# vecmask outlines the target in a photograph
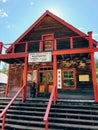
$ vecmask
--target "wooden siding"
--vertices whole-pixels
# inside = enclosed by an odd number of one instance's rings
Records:
[[[30,42],[28,45],[28,52],[39,52],[39,44],[40,46],[39,42]]]
[[[47,16],[40,22],[41,23],[36,26],[35,27],[35,28],[30,31],[21,41],[21,42],[33,40],[41,40],[41,36],[44,34],[51,33],[49,34],[54,33],[54,38],[62,37],[73,36],[77,36],[77,34],[60,23],[55,20],[51,17],[49,16]]]
[[[22,78],[23,78],[23,66],[19,64],[19,65],[18,64],[13,64],[10,66],[10,75],[9,75],[9,81],[8,80],[9,90],[16,90],[17,88],[20,88],[20,86],[22,85]],[[16,88],[16,89],[15,89]]]
[[[23,43],[19,43],[21,44],[16,44],[15,47],[15,51],[13,52],[17,53],[21,52],[25,52],[25,44]]]

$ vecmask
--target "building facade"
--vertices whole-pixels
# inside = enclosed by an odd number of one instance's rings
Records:
[[[36,83],[36,96],[43,95],[45,96],[50,94],[54,85],[57,89],[56,93],[62,92],[61,95],[65,92],[65,94],[70,91],[70,92],[74,93],[75,96],[77,92],[81,95],[81,93],[86,92],[86,94],[91,94],[96,102],[98,101],[98,94],[96,77],[96,73],[94,57],[94,52],[98,52],[97,46],[98,42],[93,39],[92,38],[92,32],[88,32],[88,34],[86,34],[82,32],[68,23],[64,21],[55,15],[48,11],[47,11],[32,25],[6,50],[6,54],[0,54],[0,60],[5,62],[9,64],[8,81],[5,91],[5,96],[10,96],[10,92],[12,91],[16,92],[22,85],[26,85],[26,92],[29,90],[29,86],[28,88],[30,82],[35,81]],[[1,46],[2,48],[2,43]]]

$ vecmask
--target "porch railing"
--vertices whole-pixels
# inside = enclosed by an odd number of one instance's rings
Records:
[[[26,85],[22,86],[16,94],[11,100],[8,104],[0,114],[0,118],[2,118],[2,126],[1,130],[4,130],[5,128],[5,123],[7,111],[12,104],[18,96],[23,89],[24,92],[25,86]],[[22,95],[22,100],[24,103],[24,95]]]
[[[54,97],[54,104],[56,104],[56,100],[57,100],[55,97],[56,90],[56,86],[54,86],[51,93],[50,98],[48,102],[47,108],[45,114],[44,118],[45,126],[45,130],[48,130],[48,118],[50,110],[52,103]]]
[[[59,41],[60,42],[64,41],[64,44],[68,44],[68,45],[62,48],[63,49],[78,49],[74,47],[74,43],[76,39],[80,39],[80,41],[82,37],[83,38],[87,40],[88,42],[88,47],[84,46],[84,48],[87,48],[93,46],[92,44],[91,46],[91,43],[90,38],[92,41],[91,35],[87,34],[89,35],[75,36],[68,37],[70,36],[67,37],[59,38],[54,38],[50,40],[34,40],[22,42],[10,44],[0,44],[1,51],[0,51],[1,53],[3,48],[7,49],[5,53],[5,54],[8,53],[22,53],[20,52],[24,53],[39,52],[37,51],[41,52],[46,50],[43,50],[43,45],[44,41],[51,41],[52,43],[52,51],[58,50],[61,50],[61,47],[60,48],[60,49],[56,46],[59,46],[59,45],[57,45]],[[23,45],[22,47],[23,49],[18,52],[15,51],[15,47],[16,49],[18,44]],[[32,50],[30,49],[33,47],[35,48],[35,43],[36,43],[36,46],[38,42],[38,46],[37,45],[35,51],[34,49]],[[97,47],[97,42],[93,40],[93,45],[94,43]],[[83,48],[83,46],[82,46],[78,48]],[[34,46],[31,47],[31,45],[33,45],[34,43]],[[79,40],[76,41],[79,42]],[[60,46],[61,46],[61,42],[60,45]]]

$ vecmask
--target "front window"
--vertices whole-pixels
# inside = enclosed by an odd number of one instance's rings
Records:
[[[44,35],[42,36],[43,44],[43,50],[46,51],[50,51],[54,49],[52,49],[53,47],[53,37],[54,39],[53,34],[46,34],[48,35]]]
[[[62,81],[63,85],[63,88],[66,89],[75,89],[76,88],[76,84],[75,86],[76,82],[75,78],[76,80],[75,74],[75,70],[73,69],[71,70],[63,70],[63,79],[62,77],[63,83]]]

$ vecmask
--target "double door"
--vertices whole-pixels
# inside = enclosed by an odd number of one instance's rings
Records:
[[[47,94],[51,93],[53,86],[53,71],[46,71],[48,70],[39,72],[39,93]]]

